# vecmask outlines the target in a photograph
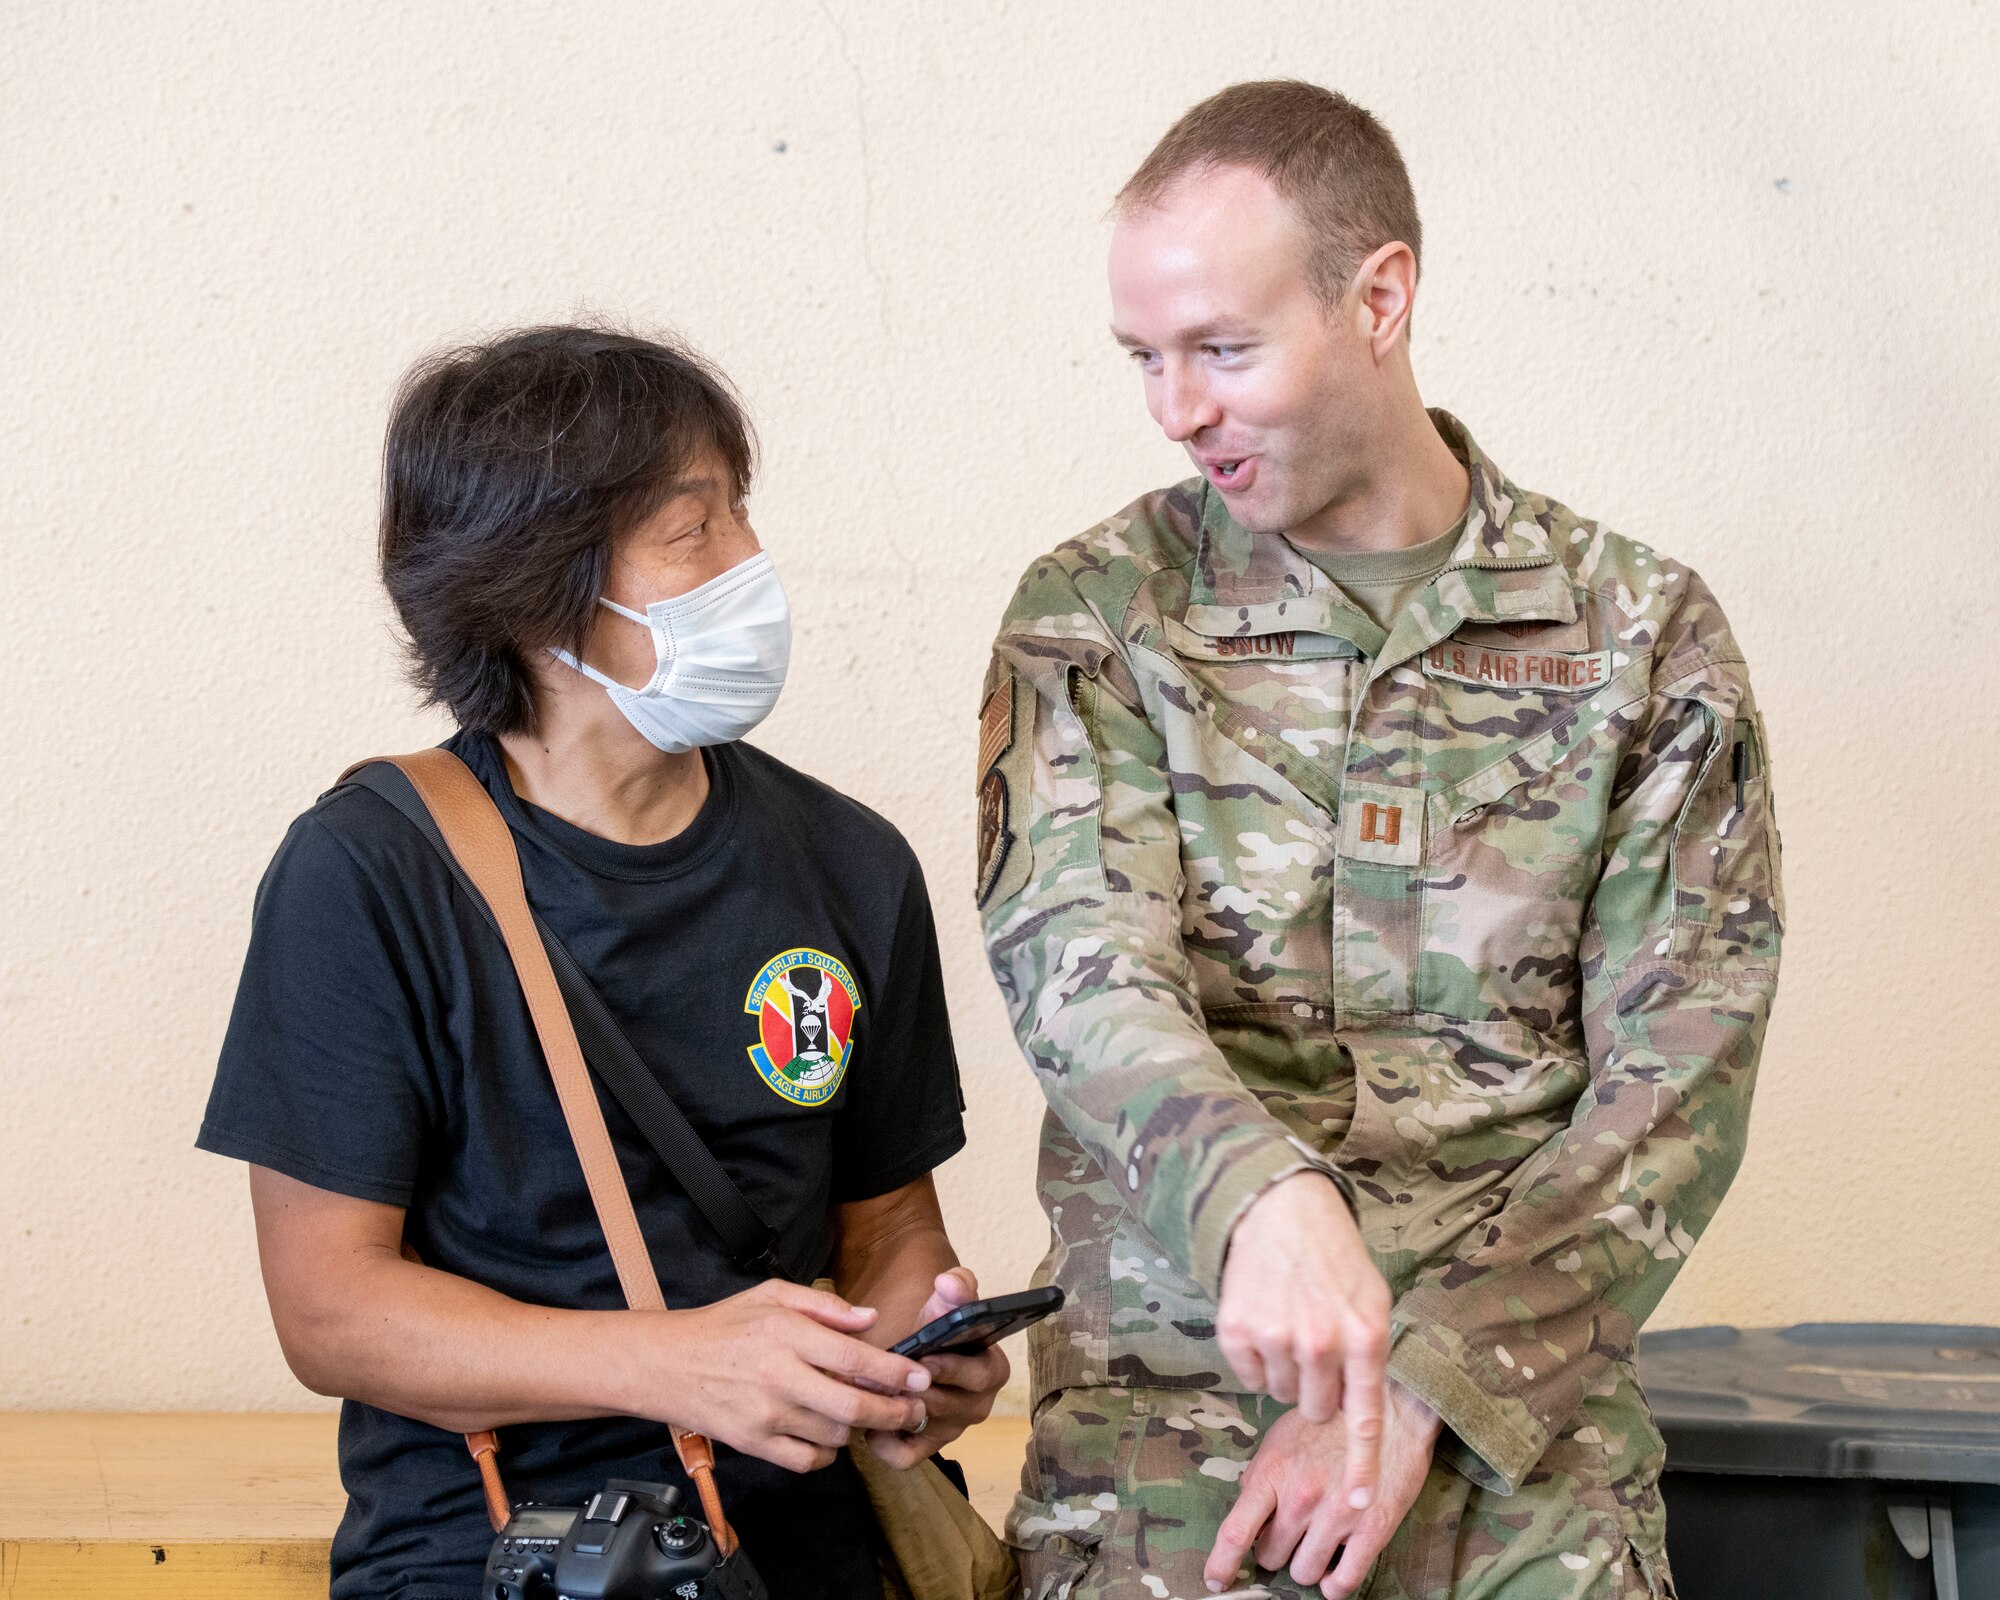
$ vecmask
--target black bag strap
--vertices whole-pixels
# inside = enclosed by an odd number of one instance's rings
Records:
[[[738,1268],[758,1276],[791,1276],[777,1254],[778,1235],[756,1213],[630,1041],[593,984],[538,914],[533,918],[590,1069],[624,1109],[715,1233]],[[345,783],[365,787],[393,805],[427,839],[496,936],[501,932],[497,918],[446,843],[434,819],[404,773],[387,761],[375,761],[348,774]]]

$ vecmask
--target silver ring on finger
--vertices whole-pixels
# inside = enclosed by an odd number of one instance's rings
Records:
[[[914,1436],[923,1434],[927,1428],[930,1418],[927,1410],[921,1414],[919,1422],[912,1428],[905,1430],[908,1436]]]

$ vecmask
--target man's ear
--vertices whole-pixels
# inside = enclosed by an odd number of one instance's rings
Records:
[[[1378,248],[1357,268],[1343,301],[1352,309],[1356,330],[1369,345],[1378,365],[1407,337],[1418,277],[1416,258],[1407,243],[1392,241]]]

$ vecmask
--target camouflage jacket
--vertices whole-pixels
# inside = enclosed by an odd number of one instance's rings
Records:
[[[981,704],[979,891],[989,958],[1048,1104],[1038,1177],[1053,1242],[1042,1272],[1071,1298],[1030,1343],[1034,1399],[1076,1384],[1233,1388],[1213,1334],[1214,1305],[1230,1226],[1267,1185],[1309,1166],[1339,1174],[1395,1299],[1390,1371],[1436,1406],[1450,1428],[1441,1449],[1473,1478],[1511,1492],[1587,1394],[1620,1383],[1638,1331],[1714,1212],[1739,1162],[1779,955],[1782,908],[1763,734],[1741,655],[1718,604],[1695,573],[1507,481],[1449,416],[1433,415],[1470,470],[1471,498],[1452,560],[1386,636],[1283,538],[1245,534],[1201,479],[1150,495],[1031,565],[1003,620]]]

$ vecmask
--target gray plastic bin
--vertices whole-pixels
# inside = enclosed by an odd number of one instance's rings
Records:
[[[1808,1324],[1774,1331],[1710,1327],[1647,1334],[1641,1341],[1638,1368],[1667,1444],[1668,1550],[1683,1600],[2000,1600],[2000,1329],[1918,1325]]]

